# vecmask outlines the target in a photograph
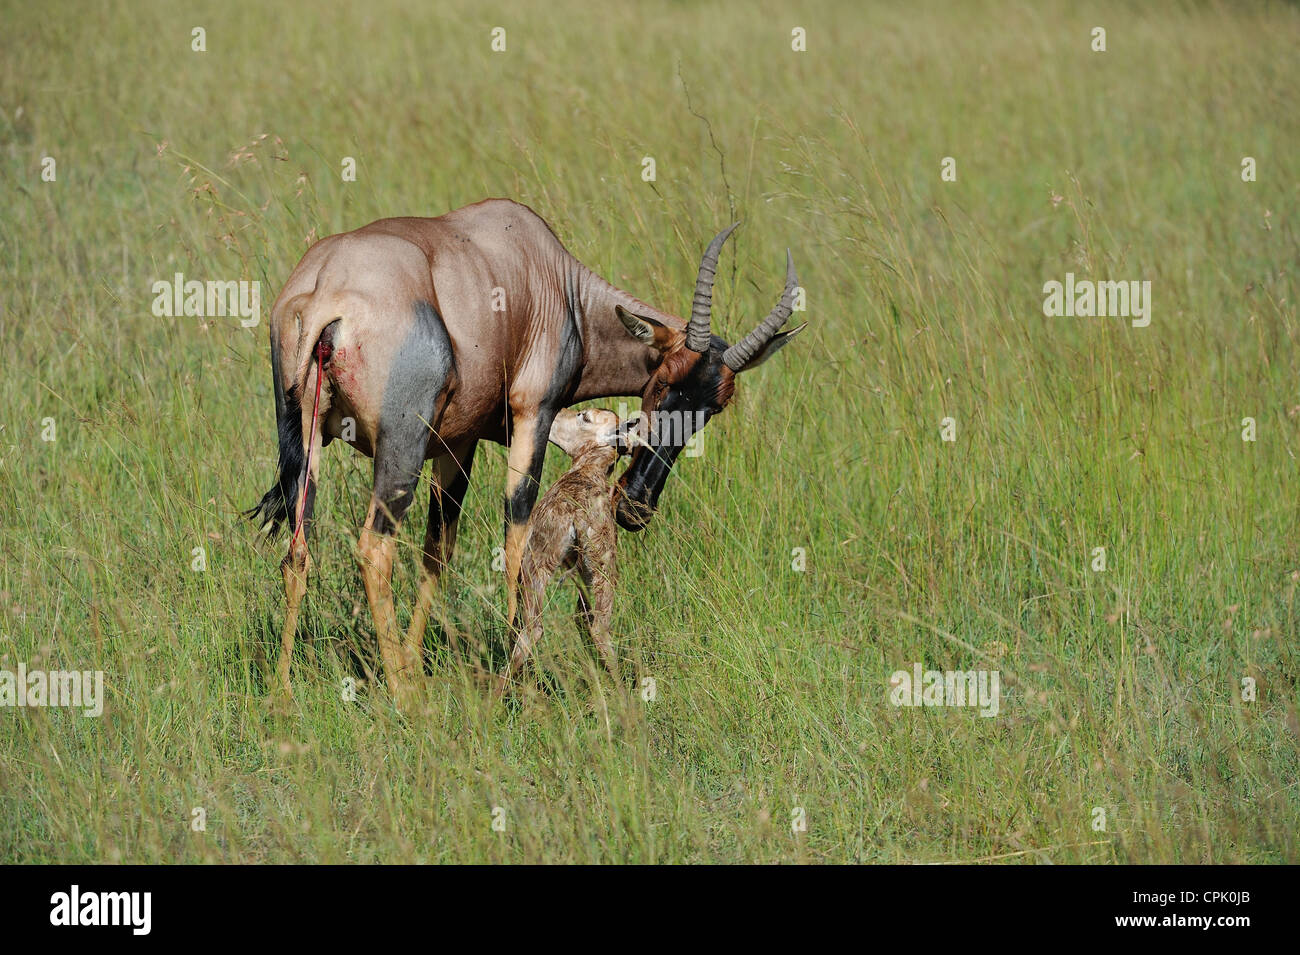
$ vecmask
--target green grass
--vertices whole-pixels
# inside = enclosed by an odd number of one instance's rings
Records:
[[[403,4],[315,2],[274,14],[259,4],[6,4],[0,52],[0,666],[104,670],[109,702],[98,721],[57,709],[0,709],[0,861],[1300,862],[1297,457],[1300,446],[1300,334],[1296,313],[1300,169],[1296,8],[1285,5],[914,4],[905,12],[846,3],[553,5]],[[570,592],[556,593],[541,664],[553,691],[522,706],[491,706],[463,661],[435,648],[426,712],[403,719],[378,687],[343,702],[343,679],[374,663],[373,632],[351,550],[369,491],[369,462],[336,444],[324,454],[315,561],[288,715],[268,708],[264,668],[282,622],[281,543],[260,545],[239,515],[273,480],[276,453],[265,327],[151,315],[151,282],[171,277],[261,280],[265,309],[311,239],[390,215],[435,215],[492,194],[536,208],[582,261],[640,297],[681,314],[703,243],[735,215],[745,222],[724,257],[714,325],[734,340],[776,301],[788,244],[808,293],[809,333],[739,385],[737,402],[704,433],[705,454],[679,463],[651,529],[620,538],[623,582],[614,613],[628,691],[593,679],[594,656],[569,625]],[[482,446],[445,599],[447,622],[482,655],[501,655],[503,589],[490,564],[500,536],[504,451]],[[1000,715],[888,705],[889,674],[918,660],[938,669],[998,668],[1004,685]],[[1152,281],[1153,321],[1043,317],[1041,285],[1065,275]],[[398,614],[410,613],[423,500],[403,533]],[[507,53],[489,52],[491,27],[507,27]],[[358,159],[358,182],[341,182],[341,157]],[[1257,158],[1258,182],[1241,182],[1241,157]],[[808,52],[790,51],[792,27],[808,29]],[[941,157],[957,158],[958,181],[940,181]],[[207,29],[207,53],[190,52],[192,27]],[[1107,27],[1107,53],[1088,48],[1095,25]],[[40,181],[42,156],[56,157],[57,182]],[[957,419],[956,443],[939,440],[943,417]],[[791,832],[792,808],[806,809],[807,832]],[[1242,678],[1257,680],[1258,700],[1241,702]],[[640,180],[645,155],[656,158],[657,182]],[[1092,548],[1106,547],[1107,570],[1091,571]],[[206,832],[191,831],[192,808],[206,809]]]

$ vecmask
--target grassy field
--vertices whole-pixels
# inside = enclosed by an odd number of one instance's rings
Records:
[[[1281,4],[914,4],[904,12],[849,3],[579,5],[315,2],[276,12],[255,4],[5,2],[0,60],[0,667],[103,670],[108,701],[99,720],[55,708],[0,709],[0,861],[245,862],[1300,862],[1297,454],[1300,449],[1300,331],[1296,315],[1300,181],[1300,12]],[[334,444],[323,458],[315,574],[304,609],[293,711],[269,707],[265,670],[283,618],[282,541],[263,545],[240,515],[273,481],[276,457],[265,320],[274,295],[311,240],[388,215],[434,215],[493,194],[529,203],[583,262],[646,301],[686,313],[701,247],[732,216],[744,221],[723,259],[714,327],[734,339],[772,306],[790,245],[807,292],[809,333],[739,385],[737,401],[704,432],[704,454],[680,461],[649,531],[620,537],[623,581],[614,620],[627,689],[594,679],[594,656],[570,624],[571,593],[555,593],[541,664],[552,691],[519,705],[494,706],[436,634],[425,711],[406,718],[369,682],[346,702],[343,683],[374,664],[373,632],[352,550],[370,489],[370,461]],[[482,446],[446,591],[445,619],[482,660],[502,659],[504,597],[492,553],[500,543],[504,450]],[[920,661],[929,669],[999,671],[1001,711],[891,706],[890,674]],[[263,323],[153,315],[153,281],[187,278],[262,282]],[[1043,284],[1081,278],[1151,281],[1151,322],[1043,315]],[[398,617],[410,614],[425,495],[403,532]],[[1092,51],[1092,27],[1106,27],[1106,52]]]

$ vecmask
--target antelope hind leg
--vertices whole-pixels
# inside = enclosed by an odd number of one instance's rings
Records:
[[[440,587],[441,575],[449,564],[454,550],[462,504],[468,486],[476,444],[472,442],[467,449],[458,449],[457,453],[435,459],[427,525],[422,554],[422,567],[416,604],[406,636],[407,653],[421,656],[427,623]],[[448,627],[447,632],[449,642],[454,644],[455,636]]]

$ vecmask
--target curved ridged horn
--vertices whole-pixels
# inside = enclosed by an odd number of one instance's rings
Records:
[[[729,347],[723,355],[723,362],[735,372],[739,372],[769,341],[790,317],[794,302],[794,297],[798,282],[792,256],[787,248],[787,266],[786,285],[781,299],[765,319],[741,341]]]
[[[691,317],[687,327],[686,346],[693,351],[703,354],[709,350],[711,339],[710,322],[712,289],[722,245],[740,223],[736,222],[721,232],[712,240],[706,249],[702,258],[692,305]]]

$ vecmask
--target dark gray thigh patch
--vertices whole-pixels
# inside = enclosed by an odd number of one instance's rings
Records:
[[[451,341],[441,318],[428,302],[418,302],[415,306],[415,320],[401,346],[397,349],[385,388],[375,452],[375,495],[383,506],[375,518],[375,529],[390,534],[410,505],[430,441],[434,439],[435,413],[440,407],[439,400],[453,383],[455,366]]]

